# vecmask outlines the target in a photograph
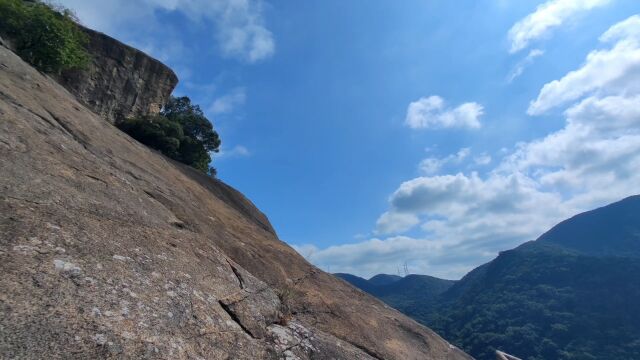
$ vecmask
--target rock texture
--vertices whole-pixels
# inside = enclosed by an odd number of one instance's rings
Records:
[[[470,359],[428,329],[342,281],[310,265],[291,248],[279,240],[265,216],[242,195],[225,184],[172,161],[133,140],[79,102],[59,84],[35,71],[10,51],[0,45],[0,271],[0,359],[64,358],[69,359],[108,358],[142,359]]]
[[[58,80],[85,105],[96,113],[112,122],[125,118],[159,112],[178,82],[178,78],[172,70],[159,61],[136,49],[126,45],[102,33],[86,28],[82,28],[89,38],[88,49],[92,59],[88,69],[63,72]]]

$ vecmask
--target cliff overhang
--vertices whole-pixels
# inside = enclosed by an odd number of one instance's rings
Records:
[[[79,100],[96,113],[111,122],[116,122],[121,119],[158,113],[168,99],[178,82],[178,78],[173,70],[158,60],[103,33],[82,27],[89,39],[87,49],[92,59],[87,69],[65,71],[56,79]]]
[[[101,32],[78,25],[87,36],[88,41],[86,47],[91,60],[86,68],[67,70],[53,77],[82,103],[94,112],[110,122],[115,123],[126,118],[149,115],[159,113],[178,83],[178,78],[173,70],[158,60],[139,50],[123,43]],[[10,38],[5,35],[4,39],[0,36],[0,45],[16,51]]]

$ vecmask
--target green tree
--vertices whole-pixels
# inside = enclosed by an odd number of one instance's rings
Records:
[[[213,129],[213,125],[204,115],[201,109],[198,105],[193,105],[188,97],[171,97],[169,101],[165,106],[161,113],[163,115],[169,119],[178,123],[182,126],[185,136],[197,141],[203,146],[205,151],[210,152],[218,152],[221,142],[218,133]]]
[[[123,121],[118,124],[119,128],[137,140],[148,146],[160,151],[167,156],[174,159],[179,159],[181,152],[180,150],[184,135],[182,128],[179,124],[171,121],[163,116],[150,116],[146,117],[130,119]]]
[[[10,39],[13,43],[19,56],[41,71],[49,73],[59,73],[64,70],[75,68],[85,68],[89,62],[90,58],[85,48],[88,40],[86,35],[79,28],[71,11],[63,8],[56,9],[40,1],[0,0],[0,33]]]
[[[198,105],[192,104],[188,97],[172,97],[159,115],[122,120],[117,126],[137,140],[150,147],[160,151],[166,156],[191,166],[212,176],[216,175],[216,169],[209,166],[211,162],[211,152],[218,152],[221,142],[218,134],[214,129],[212,123],[206,118]]]

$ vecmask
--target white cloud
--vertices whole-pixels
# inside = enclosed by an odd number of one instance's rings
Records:
[[[375,238],[355,243],[330,246],[322,250],[312,245],[292,245],[301,255],[310,254],[307,259],[326,271],[350,273],[367,278],[380,273],[397,274],[403,275],[403,268],[406,263],[409,273],[428,274],[447,279],[458,279],[469,270],[469,263],[479,260],[483,262],[489,260],[495,255],[471,244],[451,245],[443,242],[420,238],[416,238],[405,236],[394,236],[381,239]]]
[[[637,185],[640,181],[640,177],[636,170],[640,164],[640,93],[600,97],[592,96],[572,106],[565,113],[568,122],[564,128],[541,139],[520,145],[517,151],[508,157],[501,166],[501,171],[525,171],[535,178],[542,188],[555,189],[569,195],[566,204],[575,204],[576,210],[597,204],[604,200],[609,201],[637,192]]]
[[[532,49],[529,53],[525,58],[518,62],[507,78],[508,82],[511,82],[523,74],[524,70],[534,62],[535,58],[542,56],[544,53],[544,51],[539,49]]]
[[[458,273],[449,273],[450,266],[440,273],[437,268],[445,269],[437,264],[430,266],[430,261],[434,261],[441,256],[447,256],[441,243],[425,240],[402,236],[397,236],[384,239],[375,238],[354,244],[346,244],[333,246],[323,249],[314,248],[313,254],[308,259],[323,269],[333,272],[345,272],[367,277],[380,273],[388,273],[395,274],[406,262],[410,272],[423,272],[426,267],[433,267],[433,272],[443,277],[456,277]],[[301,254],[308,252],[311,245],[293,246]]]
[[[582,97],[591,93],[628,93],[637,92],[640,88],[640,16],[636,15],[624,21],[617,24],[609,29],[600,39],[603,43],[613,43],[611,48],[592,51],[581,68],[570,72],[560,79],[546,84],[541,90],[536,100],[531,103],[528,110],[529,115],[539,115],[553,108]]]
[[[402,183],[390,198],[390,205],[397,211],[418,214],[428,214],[463,221],[471,215],[502,214],[512,212],[533,210],[539,204],[550,203],[553,199],[545,194],[539,194],[536,188],[536,183],[522,174],[514,172],[510,174],[493,174],[483,179],[477,173],[433,176],[416,178]]]
[[[420,219],[420,227],[425,233],[418,238],[395,236],[318,250],[317,264],[330,263],[334,271],[348,271],[366,276],[381,271],[391,271],[405,260],[418,272],[442,276],[456,277],[496,255],[498,251],[511,248],[525,241],[534,239],[554,224],[574,214],[639,193],[640,175],[640,100],[639,73],[640,59],[630,55],[636,52],[640,30],[640,19],[633,17],[612,27],[602,37],[603,41],[614,42],[613,49],[591,52],[584,65],[550,84],[561,84],[563,91],[555,95],[582,94],[565,98],[552,106],[566,105],[564,127],[541,138],[518,144],[487,174],[458,172],[454,174],[421,176],[402,183],[391,196],[387,213],[412,215]],[[606,66],[592,67],[603,58],[609,59],[601,64],[618,67],[616,76],[611,76]],[[385,228],[394,229],[393,217],[386,217]],[[399,229],[406,231],[403,218]],[[550,89],[548,84],[543,87],[541,94]],[[597,68],[604,80],[598,81]],[[623,60],[615,61],[616,55]]]
[[[548,35],[552,29],[560,26],[573,17],[579,14],[597,7],[603,6],[611,2],[611,0],[550,0],[538,6],[535,11],[516,23],[508,32],[508,37],[511,43],[510,52],[515,53],[527,47],[533,41],[544,37]]]
[[[245,103],[246,99],[246,94],[244,88],[236,88],[229,93],[218,98],[214,100],[209,110],[213,115],[232,112],[236,107]]]
[[[442,167],[448,164],[459,164],[469,156],[470,152],[470,148],[461,148],[456,154],[452,154],[447,156],[443,158],[432,157],[426,158],[421,161],[419,165],[419,170],[424,174],[429,175],[437,173],[441,170]]]
[[[481,127],[480,118],[483,114],[484,110],[482,105],[474,102],[468,102],[460,105],[454,108],[447,108],[443,99],[438,96],[422,97],[415,102],[411,102],[408,107],[405,121],[406,125],[414,129],[427,128],[465,128],[476,129]]]
[[[556,220],[571,215],[556,206],[561,203],[561,196],[537,191],[535,182],[521,174],[495,175],[483,178],[474,173],[467,175],[459,173],[455,175],[421,177],[405,182],[391,197],[391,210],[379,218],[378,225],[383,222],[388,232],[377,231],[379,235],[393,233],[394,226],[403,231],[416,225],[416,221],[404,222],[409,218],[427,217],[421,226],[425,234],[418,238],[403,236],[393,236],[381,239],[377,238],[352,244],[335,246],[325,249],[317,249],[311,261],[324,268],[330,266],[333,272],[349,272],[367,277],[382,272],[395,273],[397,266],[407,262],[412,271],[447,278],[458,278],[475,266],[487,261],[499,251],[515,246],[552,225]],[[400,223],[394,225],[393,221],[398,214]]]
[[[419,165],[419,170],[423,173],[428,175],[438,173],[443,165],[444,163],[444,159],[437,158],[435,157],[430,157],[422,160]]]
[[[613,26],[604,33],[600,38],[601,41],[606,42],[611,42],[619,40],[629,40],[637,42],[640,37],[640,15],[633,15],[625,20],[618,23]]]
[[[99,2],[80,0],[61,0],[60,3],[74,10],[82,22],[96,29],[117,37],[125,37],[125,41],[131,41],[148,50],[156,57],[167,57],[166,48],[173,46],[185,36],[181,29],[168,33],[170,29],[159,19],[159,12],[176,12],[188,17],[193,22],[192,26],[199,26],[203,28],[213,27],[212,37],[217,42],[221,55],[242,60],[251,63],[268,58],[275,52],[275,43],[272,33],[265,27],[263,4],[262,0],[115,0]],[[184,56],[184,52],[172,54],[172,59],[179,60],[180,55]]]
[[[242,0],[226,0],[224,4],[223,10],[217,19],[219,31],[218,36],[223,53],[228,56],[241,58],[251,62],[255,62],[272,56],[275,51],[275,43],[271,32],[264,26],[264,22],[262,14],[262,3],[258,1]],[[205,1],[206,4],[211,1]]]
[[[412,228],[416,225],[420,223],[419,219],[415,214],[409,213],[386,212],[379,217],[376,223],[376,234],[401,233]]]

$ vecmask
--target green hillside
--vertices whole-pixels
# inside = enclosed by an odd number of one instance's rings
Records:
[[[555,226],[537,240],[523,244],[515,249],[502,252],[496,259],[473,270],[462,279],[449,285],[436,281],[429,282],[422,276],[423,287],[402,279],[384,287],[371,289],[370,282],[362,283],[372,294],[435,330],[444,337],[479,360],[494,359],[496,348],[528,360],[587,360],[598,359],[607,360],[640,359],[640,196],[634,196],[608,206],[575,216]]]

